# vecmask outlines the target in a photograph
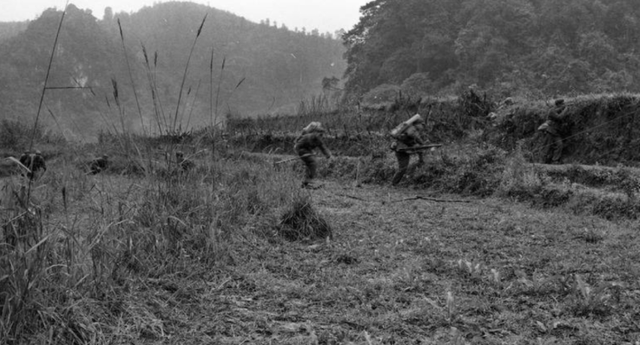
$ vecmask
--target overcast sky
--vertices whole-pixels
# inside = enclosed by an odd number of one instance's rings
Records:
[[[340,29],[350,30],[359,20],[360,15],[359,8],[372,0],[207,0],[191,0],[191,1],[222,10],[228,11],[251,21],[258,22],[267,18],[272,22],[277,22],[280,27],[283,23],[291,30],[304,27],[308,32],[316,28],[322,33],[328,32],[332,33]],[[37,18],[45,9],[53,7],[63,9],[68,0],[0,0],[0,22],[32,20]],[[145,6],[151,6],[155,3],[167,2],[167,0],[71,0],[67,2],[79,8],[92,10],[94,16],[99,19],[103,17],[105,7],[111,7],[115,13],[123,11],[128,12],[135,12]]]

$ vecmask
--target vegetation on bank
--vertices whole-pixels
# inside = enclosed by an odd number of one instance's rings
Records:
[[[297,116],[288,116],[229,119],[227,128],[230,140],[235,144],[256,152],[270,152],[291,153],[292,141],[303,126],[312,121],[321,121],[328,131],[326,137],[330,148],[342,155],[355,156],[374,155],[387,150],[389,139],[386,134],[398,124],[413,115],[408,109],[418,101],[417,111],[427,120],[428,131],[427,138],[432,143],[450,143],[471,136],[481,136],[480,141],[511,152],[519,145],[528,162],[542,162],[546,149],[545,136],[536,129],[545,121],[553,100],[513,98],[514,104],[505,105],[502,98],[481,90],[467,88],[458,97],[413,99],[400,94],[379,104],[377,109],[364,108],[343,112],[321,112],[322,108]],[[565,146],[562,157],[566,163],[635,166],[639,160],[637,148],[640,136],[636,125],[640,101],[640,95],[627,93],[585,95],[565,98],[569,109],[562,130]],[[316,109],[310,105],[305,109]]]

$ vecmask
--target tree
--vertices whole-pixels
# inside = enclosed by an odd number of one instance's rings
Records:
[[[346,49],[345,93],[352,95],[360,95],[384,83],[399,84],[415,73],[428,73],[430,80],[439,88],[453,90],[466,84],[477,84],[486,89],[495,89],[502,93],[507,85],[513,86],[512,93],[522,92],[528,94],[535,92],[550,93],[587,91],[600,83],[627,88],[640,84],[640,74],[635,56],[640,49],[640,10],[633,0],[435,0],[374,0],[362,7],[360,21],[348,32],[342,36]]]

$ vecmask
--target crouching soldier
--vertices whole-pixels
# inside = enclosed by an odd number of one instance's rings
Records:
[[[563,140],[561,134],[561,128],[567,112],[567,108],[563,99],[556,99],[554,106],[549,112],[547,116],[547,121],[537,129],[546,133],[546,142],[544,147],[546,151],[544,159],[544,164],[562,164],[561,158],[563,149]]]
[[[109,157],[107,154],[103,154],[101,157],[94,159],[87,164],[89,169],[89,173],[95,175],[106,170],[109,166]]]
[[[28,151],[21,155],[19,162],[25,167],[29,169],[26,175],[30,180],[33,180],[38,172],[42,171],[43,172],[47,170],[45,160],[40,151],[38,150],[32,152]]]
[[[398,184],[406,173],[410,162],[411,154],[416,154],[418,157],[418,165],[424,165],[423,152],[416,147],[424,145],[420,132],[425,131],[424,121],[420,115],[416,114],[408,120],[402,123],[393,130],[391,132],[391,136],[396,140],[392,143],[391,148],[395,153],[398,163],[398,169],[393,177],[392,184],[394,186]]]
[[[306,167],[306,173],[302,185],[303,188],[313,188],[312,182],[315,177],[317,164],[314,155],[314,150],[319,149],[329,160],[332,156],[330,152],[323,143],[322,137],[325,132],[325,130],[319,122],[311,122],[308,126],[304,128],[300,136],[295,139],[295,144],[294,148],[296,153],[304,163]]]

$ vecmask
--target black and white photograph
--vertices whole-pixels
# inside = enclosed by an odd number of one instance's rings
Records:
[[[0,0],[0,345],[308,345],[640,345],[640,1],[629,0]]]

